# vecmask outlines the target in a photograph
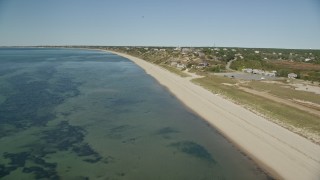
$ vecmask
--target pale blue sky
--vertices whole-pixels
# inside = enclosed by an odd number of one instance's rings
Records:
[[[320,49],[320,0],[187,0],[0,0],[0,46],[7,45],[129,45],[152,46],[213,46],[252,47],[288,48],[307,48]]]

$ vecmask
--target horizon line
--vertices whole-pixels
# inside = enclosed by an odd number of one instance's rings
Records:
[[[169,46],[157,45],[159,46],[155,45],[0,45],[0,48],[7,47],[64,47],[68,46],[73,47],[80,47],[84,46],[89,47],[156,47],[171,48],[175,47],[186,48],[236,48],[247,49],[245,48],[252,49],[277,49],[296,50],[320,50],[320,47],[319,49],[311,48],[289,48],[271,47],[250,47],[242,46],[244,47],[230,46],[175,46],[167,45]]]

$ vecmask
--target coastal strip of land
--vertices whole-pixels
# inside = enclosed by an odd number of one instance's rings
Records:
[[[257,115],[250,111],[219,96],[214,94],[207,90],[191,82],[190,79],[178,76],[156,65],[150,63],[143,60],[126,54],[111,51],[107,51],[123,57],[127,58],[135,63],[142,68],[164,86],[182,102],[188,107],[206,120],[210,124],[217,129],[226,137],[239,147],[243,151],[258,163],[264,169],[274,177],[278,179],[320,179],[320,146],[288,130]]]

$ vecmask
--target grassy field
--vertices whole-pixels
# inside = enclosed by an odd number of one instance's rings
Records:
[[[268,91],[268,93],[272,94],[279,97],[286,99],[297,99],[305,101],[307,101],[318,104],[320,105],[320,96],[314,93],[310,92],[301,91],[293,90],[295,89],[288,84],[287,86],[276,84],[271,83],[267,83],[258,81],[252,81],[245,85],[244,86],[248,88],[253,89],[260,91]]]
[[[266,116],[276,120],[276,122],[305,136],[309,138],[308,133],[317,134],[315,135],[320,136],[320,121],[319,117],[291,107],[269,100],[265,98],[256,96],[252,94],[239,90],[237,87],[224,85],[223,83],[236,84],[237,80],[226,78],[224,77],[212,76],[192,80],[194,82],[215,93],[218,93],[228,97],[234,101],[243,105],[248,108],[260,113]],[[274,91],[277,93],[281,93],[280,89],[279,91]]]

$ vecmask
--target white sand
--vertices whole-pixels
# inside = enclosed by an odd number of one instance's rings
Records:
[[[168,88],[175,96],[187,106],[206,120],[251,157],[262,167],[276,178],[285,179],[298,179],[296,180],[320,179],[320,147],[304,138],[285,129],[225,99],[210,92],[199,86],[192,83],[186,78],[180,77],[162,68],[135,57],[121,53],[111,52],[129,59],[138,65],[157,80],[161,84]]]

